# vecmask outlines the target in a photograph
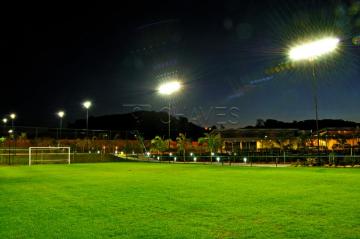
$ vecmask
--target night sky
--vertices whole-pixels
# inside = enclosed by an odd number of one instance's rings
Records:
[[[130,112],[134,110],[163,110],[170,100],[156,93],[158,84],[168,79],[179,79],[184,83],[184,89],[171,99],[174,114],[187,116],[191,121],[204,126],[220,123],[227,127],[240,127],[255,123],[258,118],[290,121],[314,118],[313,92],[310,66],[302,64],[276,72],[269,70],[288,61],[287,56],[288,47],[300,39],[315,38],[327,34],[338,36],[342,40],[339,50],[327,58],[319,60],[316,64],[318,82],[319,118],[345,119],[360,122],[359,106],[360,98],[359,58],[360,48],[352,43],[352,38],[360,34],[360,1],[234,1],[183,1],[118,1],[118,5],[92,4],[75,5],[60,2],[51,4],[3,5],[1,15],[0,57],[1,61],[1,90],[0,113],[4,115],[12,111],[18,114],[17,124],[36,126],[56,126],[58,122],[55,113],[59,109],[66,110],[66,121],[71,122],[86,115],[80,104],[84,99],[91,99],[94,105],[89,114],[95,116]]]

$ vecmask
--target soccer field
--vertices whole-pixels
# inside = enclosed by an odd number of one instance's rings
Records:
[[[291,168],[225,167],[210,165],[143,163],[103,163],[97,164],[48,165],[0,167],[0,238],[184,238],[360,238],[360,170],[352,168],[327,169],[323,168]]]

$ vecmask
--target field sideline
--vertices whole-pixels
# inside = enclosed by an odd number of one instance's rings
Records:
[[[293,168],[225,167],[209,165],[143,163],[100,163],[94,164],[50,165],[0,167],[0,238],[184,238],[360,238],[360,170],[355,168]]]

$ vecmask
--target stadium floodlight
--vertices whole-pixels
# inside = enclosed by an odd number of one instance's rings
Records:
[[[197,160],[196,156],[195,158],[194,156],[194,162],[198,161]]]
[[[171,81],[164,83],[159,86],[158,91],[161,95],[164,95],[169,96],[179,91],[181,88],[182,87],[180,82],[178,81]],[[170,149],[171,131],[171,103],[169,98],[168,115],[168,127],[169,149]]]
[[[193,156],[193,153],[191,151],[190,156]]]
[[[309,60],[313,60],[329,53],[337,49],[338,45],[340,41],[338,38],[331,37],[327,37],[322,39],[302,44],[294,47],[290,49],[289,54],[289,58],[293,61]]]
[[[83,107],[87,109],[88,109],[92,106],[92,102],[90,101],[87,101],[83,102]]]
[[[216,158],[217,162],[220,162],[220,157],[218,157]]]
[[[7,132],[10,134],[14,133],[13,132],[13,130],[11,129]]]
[[[158,89],[159,93],[163,95],[170,95],[180,90],[181,88],[181,83],[177,81],[171,81],[160,85]]]
[[[329,54],[337,49],[341,39],[334,37],[325,37],[318,40],[307,42],[291,48],[288,54],[289,59],[294,62],[303,61],[307,61],[312,62],[312,76],[314,84],[314,99],[316,123],[317,141],[317,145],[318,157],[321,165],[321,159],[319,155],[320,153],[320,138],[319,134],[318,111],[318,105],[317,86],[316,71],[314,61],[319,58]]]
[[[62,128],[62,120],[65,115],[65,112],[64,111],[60,111],[58,112],[57,113],[57,114],[59,118],[60,122],[59,123],[59,138],[61,138]]]
[[[247,160],[246,156],[245,158],[244,156],[243,160],[246,165]]]
[[[63,118],[65,116],[65,112],[63,111],[59,111],[57,114],[59,118]]]

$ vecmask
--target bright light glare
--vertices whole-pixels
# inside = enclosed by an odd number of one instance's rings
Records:
[[[160,86],[158,90],[160,94],[166,95],[170,95],[174,93],[179,90],[180,90],[181,86],[180,82],[176,81],[172,81],[174,82],[168,82],[161,85]]]
[[[16,118],[16,114],[15,113],[11,113],[10,116],[11,119],[15,119]]]
[[[340,40],[337,38],[327,37],[329,38],[323,38],[323,39],[304,44],[295,47],[290,50],[289,54],[289,58],[294,61],[307,60],[314,60],[314,59],[331,52],[335,50],[337,47]]]
[[[56,114],[61,118],[63,118],[65,114],[65,112],[64,111],[60,111]]]
[[[3,118],[3,120],[2,120],[4,124],[6,124],[8,120],[7,118]]]
[[[83,104],[84,108],[89,109],[90,108],[92,104],[91,101],[85,101]]]

